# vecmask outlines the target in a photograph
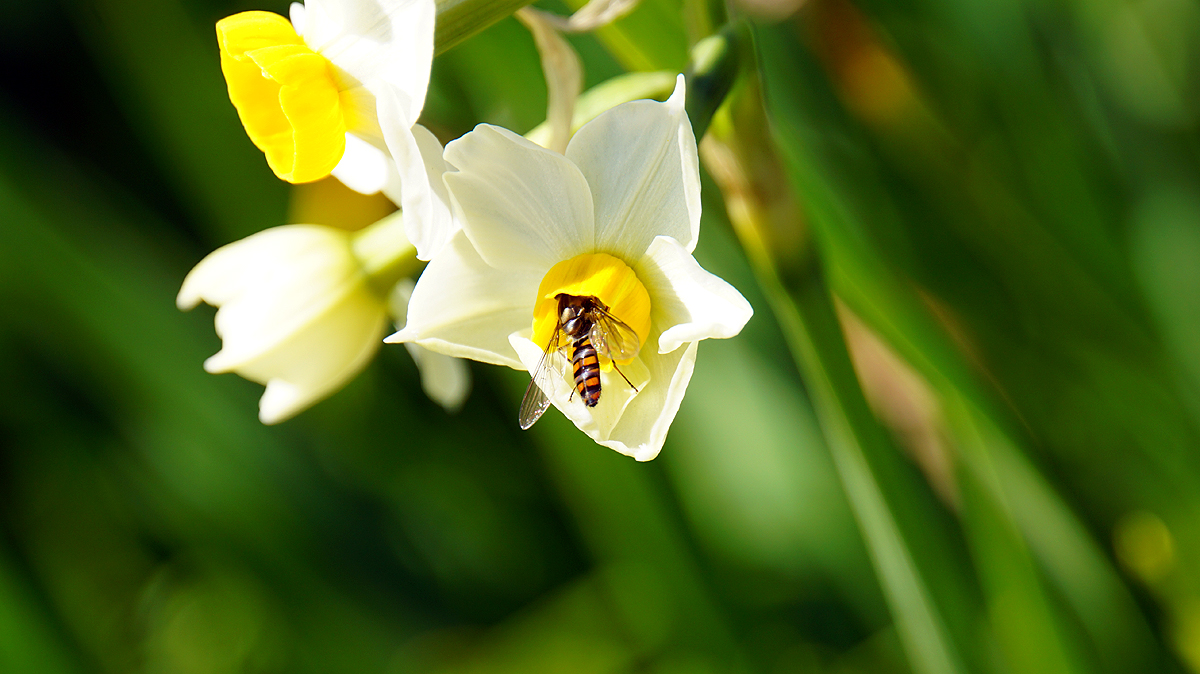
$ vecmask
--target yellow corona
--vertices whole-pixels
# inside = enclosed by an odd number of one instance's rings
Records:
[[[559,318],[559,294],[597,298],[607,306],[610,313],[633,329],[643,345],[648,341],[651,323],[651,301],[647,290],[631,268],[620,259],[604,253],[593,253],[579,255],[554,265],[545,275],[540,285],[534,311],[532,341],[543,348],[557,327]],[[611,368],[611,362],[602,364],[605,370]]]
[[[269,166],[278,177],[292,183],[310,182],[327,176],[337,166],[345,150],[347,128],[336,69],[327,58],[308,47],[287,19],[271,12],[247,11],[222,19],[216,26],[221,62],[230,97],[252,142],[265,153]]]

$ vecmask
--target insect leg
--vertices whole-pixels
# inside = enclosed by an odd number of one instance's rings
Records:
[[[629,385],[633,389],[635,393],[639,392],[638,388],[632,384],[632,383],[617,366],[616,361],[612,361],[613,368],[616,370]]]

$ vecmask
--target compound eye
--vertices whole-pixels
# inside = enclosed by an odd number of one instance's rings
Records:
[[[575,312],[573,307],[568,306],[562,308],[560,315],[560,324],[566,324],[574,318]]]

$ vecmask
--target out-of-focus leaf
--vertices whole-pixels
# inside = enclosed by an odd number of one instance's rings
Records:
[[[1028,549],[1018,529],[999,483],[1000,476],[990,461],[989,451],[998,440],[970,416],[970,410],[953,409],[950,414],[956,422],[956,446],[968,468],[958,472],[958,484],[962,498],[962,516],[986,598],[989,620],[1005,664],[1010,671],[1049,674],[1080,672],[1082,664],[1067,638],[1068,633],[1053,609]]]
[[[694,555],[681,530],[681,524],[666,502],[667,495],[653,475],[625,457],[592,443],[559,414],[545,416],[531,433],[537,438],[559,492],[581,526],[581,534],[597,563],[619,565],[625,578],[635,583],[623,597],[621,607],[639,637],[650,639],[660,651],[668,645],[702,654],[720,671],[741,672],[748,666],[727,622],[703,580]],[[528,381],[524,373],[513,377],[513,407]]]
[[[438,0],[435,40],[435,51],[439,54],[452,48],[530,3],[530,0]]]
[[[84,671],[70,654],[72,650],[55,627],[49,611],[32,594],[28,578],[17,572],[6,550],[0,550],[0,668],[9,672],[44,672],[48,674],[71,674]]]
[[[212,227],[210,234],[215,243],[225,243],[271,226],[283,224],[287,186],[272,176],[260,151],[250,143],[227,96],[221,71],[213,26],[220,16],[210,17],[212,24],[198,24],[179,0],[71,0],[72,16],[114,91],[127,119],[176,191],[203,224]]]
[[[465,132],[476,123],[483,122],[499,125],[521,133],[545,119],[547,94],[538,53],[531,35],[513,18],[507,18],[435,60],[433,75],[439,87],[453,82],[459,91],[454,92],[468,105],[468,128],[454,130],[454,133]],[[479,64],[500,64],[505,64],[502,68],[481,68]],[[431,128],[440,131],[435,122]],[[446,110],[451,113],[462,111]]]
[[[602,112],[623,102],[645,98],[664,99],[669,96],[675,85],[677,74],[666,71],[629,73],[608,80],[585,92],[577,100],[571,124],[572,133]],[[549,142],[550,134],[550,125],[544,121],[525,135],[529,139],[543,145]]]
[[[1006,418],[1002,405],[1023,404],[1012,399],[994,401],[989,382],[979,383],[977,346],[969,342],[981,332],[964,333],[961,316],[949,315],[927,292],[902,275],[919,259],[959,244],[959,239],[925,240],[927,251],[913,250],[906,241],[883,234],[890,229],[902,233],[902,222],[916,230],[924,226],[923,217],[904,220],[909,204],[888,195],[887,169],[870,154],[845,152],[850,147],[871,147],[861,131],[841,117],[831,92],[805,82],[820,82],[821,76],[805,66],[803,78],[778,79],[768,90],[768,104],[781,123],[775,126],[792,169],[807,188],[806,201],[818,240],[832,269],[836,290],[898,349],[949,401],[965,395],[998,418]],[[1029,547],[1090,635],[1090,648],[1108,672],[1156,669],[1159,658],[1144,621],[1110,564],[1047,484],[1037,479],[1019,449],[1006,442],[990,442],[986,448],[1002,489],[984,495],[995,503],[984,506],[1019,528]],[[1051,263],[1041,260],[1038,274],[1073,274],[1076,280],[1069,283],[1032,283],[1041,288],[1058,287],[1055,303],[1087,296],[1085,304],[1057,310],[1093,312],[1094,319],[1116,326],[1123,309],[1104,296],[1102,286],[1082,275],[1076,262]],[[964,250],[962,258],[940,272],[965,289],[982,294],[993,288],[981,280],[989,266],[975,264]],[[760,31],[762,53],[794,68],[807,59],[793,47],[788,51],[776,32]],[[1038,257],[1062,254],[1048,239],[1029,236],[997,239],[996,245],[1036,247]],[[1005,551],[993,547],[977,561],[982,567],[1006,563],[1024,564],[1019,546]],[[1044,605],[1034,579],[1026,572],[1025,600]],[[1059,623],[1056,631],[1064,637],[1072,631],[1056,610],[1042,615]],[[941,181],[939,193],[944,200],[958,200],[948,181]],[[1034,264],[1016,252],[1001,262],[1006,265]],[[993,569],[991,577],[1014,581],[1022,575]],[[969,520],[965,523],[977,541],[988,535]],[[1127,321],[1115,331],[1123,336],[1135,331]],[[977,245],[989,245],[989,238],[978,234]],[[906,157],[919,163],[923,158],[910,153]],[[979,464],[967,462],[971,471],[979,470]],[[918,153],[930,148],[913,146]]]
[[[822,431],[862,533],[911,667],[920,672],[963,672],[977,660],[976,638],[961,626],[978,615],[965,566],[956,554],[958,544],[932,500],[929,488],[900,460],[863,398],[822,271],[810,245],[790,246],[780,243],[795,241],[801,216],[789,190],[759,189],[762,174],[785,183],[785,162],[773,151],[766,116],[761,108],[757,75],[753,75],[714,119],[701,154],[726,192],[732,221],[788,341],[791,354],[807,386]]]
[[[630,71],[645,71],[667,69],[682,73],[688,61],[687,42],[681,10],[681,0],[643,0],[633,12],[609,25],[596,30],[595,34],[624,68]],[[573,10],[578,10],[587,4],[587,0],[566,0],[566,4]]]

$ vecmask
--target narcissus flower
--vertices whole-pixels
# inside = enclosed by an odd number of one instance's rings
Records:
[[[406,211],[408,236],[425,260],[445,241],[428,241],[429,232],[447,232],[450,215],[440,175],[442,148],[431,132],[416,124],[424,104],[433,54],[435,0],[307,0],[307,4],[292,3],[289,20],[271,12],[247,11],[220,20],[216,27],[222,68],[231,99],[251,140],[264,152],[269,165],[279,178],[295,183],[310,182],[333,174],[353,189],[366,193],[383,191]]]
[[[543,390],[551,402],[596,442],[643,461],[657,456],[692,375],[699,339],[734,337],[753,314],[750,305],[731,285],[702,269],[691,254],[698,240],[701,206],[696,144],[684,107],[683,77],[668,102],[636,101],[615,107],[581,128],[570,141],[564,157],[501,128],[483,124],[446,147],[446,159],[454,168],[444,175],[461,228],[421,274],[410,300],[407,326],[386,341],[414,342],[441,353],[533,371],[539,364],[560,321],[558,294],[596,298],[637,335],[641,348],[636,357],[618,362],[619,373],[601,353],[601,397],[594,407],[586,406],[570,382],[565,355],[552,351],[553,373]]]
[[[404,298],[390,298],[405,273],[414,267],[413,247],[403,238],[401,221],[394,216],[357,233],[316,225],[290,225],[269,229],[220,248],[203,259],[185,278],[176,302],[185,311],[203,301],[218,307],[215,330],[222,339],[222,349],[203,363],[206,370],[214,373],[233,372],[267,387],[260,401],[260,420],[267,425],[283,421],[338,390],[365,366],[378,349],[389,320],[391,306],[404,310]],[[439,378],[436,382],[425,381],[425,389],[436,391],[436,401],[451,409],[460,405],[469,385],[464,363],[431,353],[421,375]],[[402,326],[405,318],[401,312],[396,320]]]

